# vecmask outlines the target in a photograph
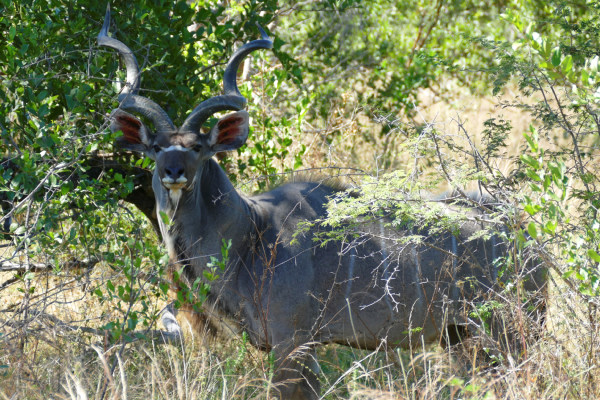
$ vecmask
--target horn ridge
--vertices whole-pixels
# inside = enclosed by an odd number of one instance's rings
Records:
[[[176,128],[166,112],[155,102],[145,97],[133,94],[121,93],[118,98],[121,103],[120,108],[124,110],[137,113],[151,120],[152,121],[157,132],[171,132],[176,131]]]
[[[244,45],[237,49],[231,57],[225,69],[223,82],[224,84],[224,90],[225,94],[233,94],[241,96],[241,94],[237,86],[237,74],[239,66],[245,57],[255,50],[264,49],[271,49],[273,45],[272,41],[260,27],[261,35],[264,34],[263,39],[255,40]]]
[[[190,114],[186,119],[180,131],[193,132],[200,134],[200,130],[202,126],[211,115],[221,111],[238,111],[243,109],[246,104],[246,100],[243,96],[233,95],[220,95],[208,99],[199,104]]]

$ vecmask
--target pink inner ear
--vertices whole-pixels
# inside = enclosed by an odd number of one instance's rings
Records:
[[[142,142],[140,135],[141,122],[135,118],[125,115],[119,115],[116,119],[117,125],[119,129],[123,132],[123,137],[126,142],[133,144],[138,144]]]
[[[223,144],[228,145],[234,143],[241,131],[239,126],[244,122],[243,118],[235,117],[231,117],[218,122],[218,132],[219,130],[217,141],[218,144]]]

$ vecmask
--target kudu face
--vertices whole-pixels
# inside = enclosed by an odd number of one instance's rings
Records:
[[[202,171],[202,165],[216,153],[237,149],[246,142],[249,129],[249,117],[247,112],[241,111],[227,115],[219,120],[206,135],[192,132],[163,132],[153,135],[149,130],[139,119],[124,111],[118,110],[113,115],[114,119],[111,125],[111,131],[123,131],[123,136],[118,139],[119,147],[130,150],[141,152],[156,161],[155,178],[169,194],[171,200],[178,200],[182,192],[192,189]]]

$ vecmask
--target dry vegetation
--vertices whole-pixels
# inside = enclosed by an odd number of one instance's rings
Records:
[[[71,327],[97,328],[115,311],[112,303],[99,304],[89,293],[99,283],[110,279],[117,284],[125,277],[101,264],[92,270],[72,269],[59,274],[36,272],[32,285],[44,287],[41,297],[29,296],[28,323],[29,333],[25,340],[7,324],[1,333],[13,339],[3,342],[0,364],[9,367],[0,371],[0,397],[8,399],[86,398],[163,399],[264,398],[269,388],[270,363],[267,355],[256,350],[240,337],[222,341],[187,330],[185,344],[159,346],[143,341],[127,345],[110,343],[105,339]],[[487,338],[474,338],[467,351],[430,346],[413,353],[382,347],[381,352],[366,352],[335,345],[320,348],[319,354],[322,370],[323,397],[327,399],[398,399],[481,398],[489,399],[592,398],[596,396],[599,376],[593,361],[599,348],[595,310],[582,303],[577,293],[562,282],[550,287],[548,320],[543,330],[527,333],[527,355],[517,361],[509,357],[499,364],[492,364],[483,349]],[[401,135],[401,130],[394,131],[385,138],[377,134],[377,126],[362,127],[361,116],[332,124],[343,132],[332,146],[309,135],[301,136],[308,148],[305,165],[316,168],[349,166],[374,171],[374,163],[384,150],[393,154],[393,167],[400,168],[412,163],[411,154],[401,147],[392,147],[396,142],[390,135]],[[454,136],[473,132],[476,140],[486,119],[499,113],[511,121],[514,127],[504,169],[510,169],[512,160],[523,146],[521,134],[532,121],[524,113],[499,107],[498,102],[510,100],[511,93],[501,98],[481,98],[466,94],[451,105],[438,100],[428,92],[422,92],[423,104],[414,118],[425,124],[435,124],[436,129]],[[3,272],[1,276],[3,310],[13,310],[23,306],[22,280],[11,284],[13,273]],[[505,325],[518,323],[518,316],[504,310]],[[7,255],[14,249],[3,242],[1,251]],[[160,308],[165,304],[157,299],[151,307]],[[71,328],[60,324],[59,321],[70,321]],[[533,323],[528,329],[537,330]]]

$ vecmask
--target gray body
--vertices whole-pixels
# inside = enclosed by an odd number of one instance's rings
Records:
[[[398,238],[403,232],[391,232],[382,225],[372,222],[373,238],[366,234],[353,243],[331,242],[324,246],[314,239],[314,233],[319,227],[294,236],[300,223],[325,217],[325,205],[335,190],[324,184],[310,182],[290,183],[254,197],[244,197],[236,191],[218,165],[211,159],[196,179],[202,182],[193,192],[183,192],[176,211],[166,190],[160,184],[154,186],[159,210],[174,216],[170,231],[163,225],[163,233],[173,257],[188,266],[185,273],[190,283],[202,275],[210,256],[220,256],[222,239],[232,239],[229,263],[223,278],[213,283],[210,297],[212,320],[216,323],[226,316],[228,321],[238,321],[239,325],[225,328],[246,331],[254,345],[269,350],[275,346],[284,346],[287,352],[300,345],[311,342],[350,344],[374,350],[383,340],[406,347],[410,345],[409,330],[422,327],[426,341],[439,340],[444,324],[466,324],[462,299],[473,300],[479,291],[487,292],[493,285],[497,273],[493,267],[493,256],[504,256],[505,245],[491,241],[467,244],[461,243],[481,227],[474,223],[464,225],[458,238],[451,235],[431,238],[438,250],[423,245],[419,247],[402,245],[382,238]],[[476,289],[467,283],[472,276],[479,282]]]
[[[224,276],[214,283],[206,305],[205,318],[220,331],[246,331],[253,345],[274,353],[280,369],[275,382],[285,382],[300,378],[300,384],[283,386],[281,398],[316,398],[318,393],[313,347],[317,343],[336,343],[374,350],[385,341],[389,346],[420,347],[422,338],[427,344],[442,340],[448,326],[467,326],[469,308],[464,304],[484,300],[495,286],[497,273],[493,260],[506,256],[507,246],[496,237],[489,240],[469,240],[472,235],[484,227],[481,222],[470,221],[463,224],[455,237],[451,233],[429,237],[419,246],[402,244],[396,239],[415,232],[389,229],[379,222],[364,223],[364,232],[352,242],[329,242],[325,247],[313,238],[318,225],[309,231],[296,235],[299,223],[325,217],[325,205],[337,189],[315,182],[290,183],[254,197],[244,197],[235,190],[217,163],[210,159],[198,170],[194,190],[182,194],[175,212],[175,205],[157,178],[154,188],[159,209],[174,217],[171,229],[163,228],[174,257],[186,265],[186,277],[191,283],[202,274],[210,255],[219,257],[222,239],[233,239],[229,260]],[[532,290],[543,287],[543,276],[532,269],[525,285]],[[478,211],[466,210],[475,216]],[[303,370],[296,365],[308,366]]]
[[[409,348],[411,328],[424,328],[420,333],[429,342],[439,339],[445,325],[466,323],[464,300],[473,300],[493,287],[497,275],[492,258],[506,255],[504,243],[492,241],[464,242],[482,226],[472,221],[463,226],[458,237],[447,235],[428,238],[432,247],[408,245],[384,238],[398,239],[404,232],[386,229],[383,223],[366,223],[364,227],[374,233],[365,232],[353,242],[330,242],[324,246],[313,239],[318,226],[296,236],[300,223],[326,217],[325,205],[336,190],[324,184],[308,182],[286,184],[266,193],[246,198],[236,191],[218,165],[211,159],[199,173],[194,191],[183,192],[176,211],[167,191],[160,185],[154,186],[159,209],[174,217],[171,229],[163,226],[164,237],[173,257],[186,266],[187,279],[191,282],[202,275],[210,256],[220,256],[222,239],[233,239],[227,269],[222,278],[213,283],[209,299],[215,323],[226,315],[228,321],[239,321],[237,329],[246,331],[254,345],[269,350],[277,346],[286,348],[275,352],[289,353],[293,348],[309,342],[349,344],[373,350],[383,341]],[[470,284],[475,278],[477,285]]]

